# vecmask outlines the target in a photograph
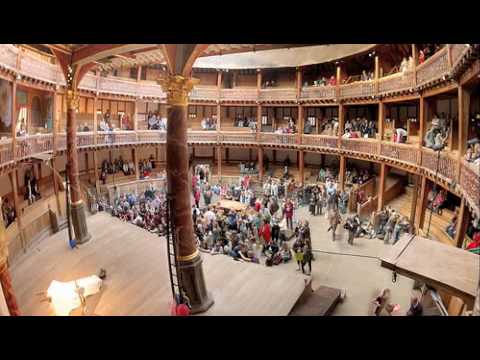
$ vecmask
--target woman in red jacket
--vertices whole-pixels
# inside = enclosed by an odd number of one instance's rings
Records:
[[[266,248],[267,249],[271,242],[271,228],[268,220],[267,220],[259,230],[259,236],[264,239],[263,240],[264,244],[262,252],[265,252]]]

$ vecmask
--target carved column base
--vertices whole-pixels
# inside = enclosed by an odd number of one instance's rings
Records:
[[[16,298],[14,294],[13,288],[9,271],[5,263],[0,268],[0,292],[3,289],[4,298],[11,316],[21,316],[20,312]]]
[[[179,266],[178,270],[181,275],[185,292],[190,302],[191,310],[192,314],[204,312],[208,310],[214,303],[213,298],[209,292],[207,292],[202,265],[202,260],[200,254],[193,259],[188,261],[179,261]]]
[[[82,244],[87,242],[91,239],[91,235],[88,231],[86,220],[85,206],[82,200],[79,202],[71,205],[71,215],[75,238],[77,244]]]

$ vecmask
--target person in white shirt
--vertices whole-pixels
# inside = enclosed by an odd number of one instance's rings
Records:
[[[207,220],[210,225],[215,219],[216,221],[216,216],[214,212],[209,208],[209,209],[205,214],[204,216]]]

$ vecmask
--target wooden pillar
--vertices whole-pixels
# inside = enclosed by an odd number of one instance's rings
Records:
[[[339,176],[339,187],[341,191],[344,191],[345,187],[345,180],[346,164],[346,160],[345,156],[341,155],[340,157]]]
[[[139,169],[139,165],[137,155],[136,148],[132,148],[132,157],[134,164],[135,168],[135,172],[136,180],[139,180],[140,178]]]
[[[249,148],[249,162],[252,162],[253,154],[253,149],[251,148]]]
[[[420,95],[419,106],[419,148],[422,149],[424,136],[425,136],[426,116],[426,105],[427,107],[426,101],[423,95]]]
[[[378,202],[377,211],[381,211],[383,209],[384,205],[384,194],[385,190],[386,176],[388,172],[388,168],[386,164],[382,162],[380,169],[380,178],[378,196]]]
[[[340,86],[342,78],[342,74],[341,67],[339,66],[337,66],[336,71],[336,99],[339,99],[340,95]]]
[[[297,144],[301,144],[302,142],[302,135],[304,131],[304,109],[302,105],[298,105],[298,133]]]
[[[415,222],[416,210],[419,192],[420,192],[419,185],[419,175],[413,175],[414,179],[413,196],[411,204],[410,215],[410,223],[414,226],[415,226]]]
[[[415,87],[417,83],[416,78],[416,67],[418,63],[418,58],[417,49],[415,44],[412,44],[412,50],[413,66],[413,70],[412,68],[413,74],[413,86]]]
[[[273,165],[276,165],[277,152],[274,148],[272,152],[273,154]]]
[[[93,161],[94,175],[96,191],[98,196],[100,193],[98,170],[97,152],[95,149],[93,152]]]
[[[221,131],[221,107],[220,103],[217,103],[216,109],[217,113],[216,120],[217,118],[216,127],[217,132]]]
[[[219,179],[223,178],[222,177],[222,148],[221,146],[217,146],[216,148],[217,158],[217,174]]]
[[[470,221],[470,214],[467,207],[465,203],[465,198],[462,198],[457,219],[457,225],[455,237],[454,241],[457,247],[462,248],[466,234],[467,229]]]
[[[226,162],[228,165],[229,161],[229,148],[227,148],[229,147],[225,148]]]
[[[296,70],[296,89],[297,101],[299,100],[301,95],[302,81],[302,69],[301,67],[297,67]]]
[[[299,157],[298,162],[299,160],[299,168],[300,182],[303,187],[304,183],[304,151],[302,150],[301,149],[298,153]]]
[[[338,113],[339,117],[339,129],[338,134],[339,132],[339,139],[344,134],[345,114],[345,107],[343,104],[339,104],[339,109]]]
[[[109,151],[109,159],[110,163],[113,163],[112,151],[110,149]]]
[[[466,90],[464,86],[459,85],[458,88],[458,148],[457,173],[457,182],[459,181],[460,171],[463,156],[465,155],[467,148],[468,133],[468,129],[470,110],[470,92]]]
[[[90,182],[90,176],[89,163],[89,159],[88,152],[89,151],[85,152],[85,160],[86,168],[87,180],[89,184]]]
[[[136,100],[132,103],[134,103],[134,107],[133,124],[133,130],[136,131],[138,130],[138,104]]]
[[[320,156],[320,167],[322,168],[324,167],[325,159],[325,154],[321,153]]]
[[[138,83],[141,79],[142,68],[141,64],[140,66],[138,66],[137,71],[137,75],[136,79]]]
[[[260,147],[258,149],[258,169],[260,182],[263,178],[264,171],[263,160],[264,154],[263,149],[264,148]]]
[[[261,88],[262,82],[262,76],[261,69],[257,69],[257,97],[261,96],[260,95]]]
[[[260,134],[262,125],[261,121],[262,117],[262,108],[261,104],[257,104],[257,119],[256,134],[256,138],[257,142],[260,142],[261,138],[260,139]]]
[[[425,212],[427,200],[427,178],[424,176],[422,176],[421,181],[420,197],[417,202],[416,216],[415,220],[415,226],[417,230],[418,231],[419,231],[423,228],[425,216]]]
[[[375,94],[378,94],[379,85],[380,73],[380,66],[379,57],[377,56],[376,55],[374,61],[375,61],[374,65],[375,67],[374,71],[375,89]]]
[[[16,98],[16,87],[17,89],[16,79],[14,79],[12,83],[12,118],[11,132],[12,142],[12,159],[13,161],[16,157],[16,127],[17,119]]]
[[[58,213],[61,217],[62,213],[59,190],[60,190],[59,183],[59,179],[57,178],[55,161],[55,157],[52,157],[51,162],[52,172],[52,176],[54,191],[56,200],[57,210]]]
[[[384,137],[384,133],[385,113],[385,105],[382,100],[379,102],[378,123],[379,137],[379,141],[383,141]]]
[[[20,208],[20,205],[18,191],[18,169],[16,169],[9,173],[9,174],[13,195],[13,199],[14,207],[16,215],[16,219],[18,227],[18,230],[20,237],[21,244],[24,251],[26,250],[26,246],[25,241],[23,234],[23,223],[22,225],[23,219],[22,212]]]

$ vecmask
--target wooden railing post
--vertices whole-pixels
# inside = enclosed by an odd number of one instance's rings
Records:
[[[17,119],[16,96],[16,89],[17,85],[16,80],[15,78],[12,83],[12,113],[11,129],[12,143],[12,159],[15,163],[17,157],[16,154],[16,127]]]

